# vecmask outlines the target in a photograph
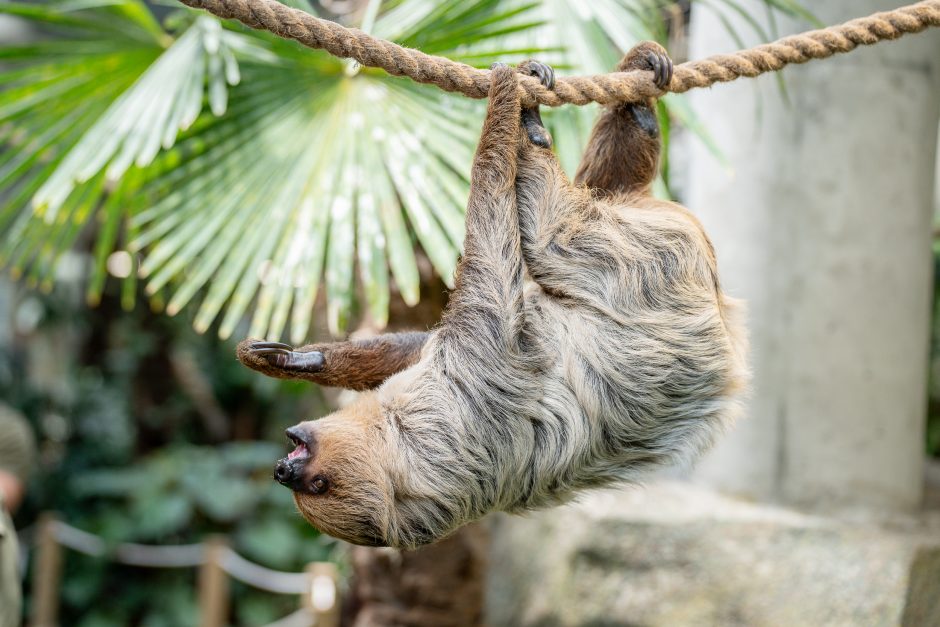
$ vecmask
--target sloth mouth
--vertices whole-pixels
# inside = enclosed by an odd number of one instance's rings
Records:
[[[286,434],[288,439],[295,447],[288,455],[288,460],[292,460],[309,456],[310,451],[306,443],[296,433],[292,433],[289,429]]]

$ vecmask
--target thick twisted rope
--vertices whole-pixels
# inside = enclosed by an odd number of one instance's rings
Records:
[[[446,91],[461,93],[472,98],[486,98],[489,86],[489,72],[441,57],[429,55],[314,16],[271,0],[179,0],[190,7],[204,9],[220,18],[234,18],[251,27],[265,30],[315,49],[322,49],[337,57],[354,59],[363,66],[380,68],[393,75],[409,77],[418,82],[435,85]],[[894,39],[940,25],[940,0],[926,0],[908,6],[853,20],[837,26],[811,31],[731,54],[723,54],[676,66],[672,81],[665,91],[680,93],[696,88],[779,70],[790,64],[798,64],[852,51],[857,47]],[[601,103],[634,102],[663,94],[655,85],[652,72],[633,71],[591,76],[562,77],[557,80],[553,90],[549,90],[532,77],[522,76],[519,82],[523,106]]]

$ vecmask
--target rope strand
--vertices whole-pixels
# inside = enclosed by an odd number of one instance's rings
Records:
[[[395,76],[406,76],[420,83],[433,84],[446,91],[461,93],[472,98],[485,98],[489,88],[489,72],[441,57],[429,55],[314,16],[272,0],[179,0],[185,5],[207,11],[221,18],[237,20],[253,28],[265,30],[315,49],[322,49],[337,57],[354,59],[364,66],[382,69]],[[926,0],[908,6],[853,20],[841,25],[807,32],[731,54],[717,55],[677,66],[667,92],[681,93],[696,88],[779,70],[790,64],[799,64],[851,51],[861,45],[869,45],[940,26],[940,0]],[[533,77],[520,76],[520,94],[523,106],[601,103],[634,102],[663,94],[654,84],[652,72],[633,71],[591,76],[560,77],[551,91]]]

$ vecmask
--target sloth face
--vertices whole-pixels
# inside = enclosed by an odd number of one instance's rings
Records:
[[[275,467],[275,480],[293,490],[295,502],[302,515],[314,526],[328,534],[355,544],[370,546],[385,546],[392,505],[392,491],[383,461],[388,458],[379,405],[373,395],[364,395],[351,406],[321,419],[301,423],[287,430],[287,436],[295,446],[288,456],[278,461]]]

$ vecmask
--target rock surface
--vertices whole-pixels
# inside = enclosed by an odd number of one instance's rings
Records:
[[[579,503],[523,518],[503,516],[492,521],[493,543],[487,593],[488,623],[491,627],[535,625],[746,625],[750,627],[790,625],[913,626],[940,625],[940,527],[896,520],[890,527],[863,520],[837,520],[734,500],[688,484],[664,483],[647,488],[593,493]]]

